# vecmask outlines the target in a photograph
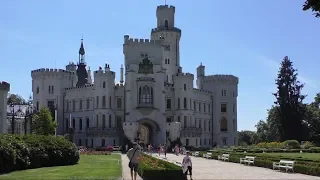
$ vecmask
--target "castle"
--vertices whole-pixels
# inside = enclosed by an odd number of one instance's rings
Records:
[[[113,145],[122,145],[125,136],[130,140],[147,144],[151,143],[155,145],[168,143],[179,138],[184,146],[211,147],[215,145],[226,146],[237,144],[237,114],[238,78],[232,75],[205,75],[205,67],[201,64],[197,69],[196,83],[198,88],[193,86],[194,74],[184,73],[180,63],[180,47],[181,30],[175,26],[175,6],[162,5],[157,7],[156,13],[157,21],[157,27],[151,30],[151,39],[134,39],[124,35],[123,51],[125,58],[124,62],[125,66],[120,68],[121,75],[120,83],[115,84],[115,74],[108,63],[93,72],[86,67],[84,43],[82,39],[79,51],[79,60],[77,64],[70,62],[65,69],[38,69],[31,72],[32,79],[33,105],[38,110],[43,106],[49,107],[58,123],[57,134],[67,134],[69,128],[73,128],[75,135],[74,143],[81,146],[95,147]]]

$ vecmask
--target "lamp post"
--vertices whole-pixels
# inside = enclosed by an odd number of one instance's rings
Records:
[[[12,115],[11,124],[11,128],[12,134],[14,134],[15,122],[15,113],[14,104],[12,103],[11,102],[10,107]]]

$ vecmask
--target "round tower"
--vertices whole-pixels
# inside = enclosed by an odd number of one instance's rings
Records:
[[[228,146],[237,144],[238,139],[237,138],[237,106],[238,84],[239,80],[238,77],[231,75],[213,75],[209,76],[205,76],[202,81],[203,90],[210,91],[214,94],[213,110],[214,114],[214,119],[213,123],[214,131],[214,142],[222,146]]]
[[[162,64],[163,66],[166,70],[167,78],[169,83],[172,83],[172,75],[173,75],[179,71],[180,63],[180,59],[179,46],[181,35],[181,31],[179,28],[175,27],[175,6],[162,5],[157,7],[156,15],[157,17],[157,27],[151,30],[151,39],[154,40],[160,40],[162,41],[163,49],[163,57]]]
[[[0,82],[0,134],[3,133],[7,133],[8,131],[7,114],[7,99],[8,93],[10,90],[10,84],[6,82]]]

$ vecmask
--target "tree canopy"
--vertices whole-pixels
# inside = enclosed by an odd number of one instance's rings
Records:
[[[32,130],[35,134],[44,135],[54,135],[55,133],[56,127],[57,129],[58,124],[57,122],[53,120],[50,110],[46,107],[42,107],[40,110],[39,114],[34,114],[32,118]]]
[[[303,6],[303,10],[306,11],[311,9],[314,13],[315,17],[318,17],[316,18],[320,17],[320,0],[306,0]]]
[[[21,105],[27,104],[27,101],[21,96],[17,94],[10,94],[10,96],[8,98],[7,103],[8,105],[12,104]]]

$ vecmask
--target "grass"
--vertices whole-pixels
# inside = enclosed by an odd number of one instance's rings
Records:
[[[289,157],[294,158],[300,158],[314,160],[320,160],[320,156],[319,153],[258,153],[261,154],[259,155],[264,154],[268,156],[284,157],[291,158]]]
[[[31,169],[20,171],[13,172],[6,174],[0,176],[0,180],[6,180],[17,179],[21,180],[28,179],[36,180],[49,179],[47,180],[54,179],[120,179],[122,171],[121,170],[121,159],[120,154],[113,154],[111,155],[81,155],[79,163],[77,165],[67,166],[45,167],[43,168]]]

